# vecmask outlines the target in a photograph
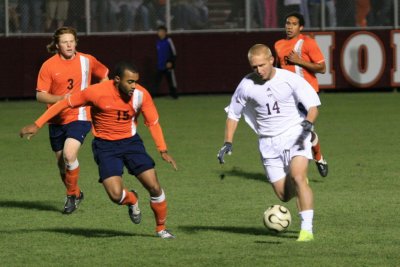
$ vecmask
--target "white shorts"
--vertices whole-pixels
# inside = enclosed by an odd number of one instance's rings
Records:
[[[309,159],[312,159],[311,142],[310,143],[311,135],[310,133],[304,141],[304,150],[299,150],[299,146],[295,144],[298,138],[302,132],[303,128],[299,125],[290,129],[284,133],[280,135],[272,137],[259,137],[259,148],[263,165],[268,179],[271,184],[285,177],[289,172],[289,165],[292,158],[296,156],[303,156]]]

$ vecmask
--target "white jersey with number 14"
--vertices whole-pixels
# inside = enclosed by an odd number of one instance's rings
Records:
[[[304,115],[298,110],[298,104],[300,101],[307,110],[312,107],[321,105],[320,100],[317,94],[310,84],[304,79],[296,74],[286,70],[275,68],[276,72],[273,78],[267,81],[262,81],[257,74],[252,73],[243,78],[232,97],[230,104],[227,108],[228,118],[239,121],[243,113],[246,121],[259,136],[276,136],[283,133],[292,127],[297,126],[304,120]]]

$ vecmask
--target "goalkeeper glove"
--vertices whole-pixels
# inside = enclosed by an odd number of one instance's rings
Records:
[[[218,154],[217,153],[217,157],[218,159],[220,164],[221,164],[225,163],[224,158],[225,154],[231,155],[232,151],[232,143],[230,142],[225,142],[223,146],[220,150]]]
[[[298,138],[296,142],[296,145],[300,146],[298,150],[304,150],[304,141],[312,130],[313,130],[313,124],[309,121],[308,120],[304,120],[301,124],[302,128],[303,126],[303,130],[302,132]]]

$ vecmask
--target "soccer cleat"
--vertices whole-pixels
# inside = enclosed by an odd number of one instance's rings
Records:
[[[74,195],[67,195],[66,200],[64,206],[64,214],[70,214],[75,211],[78,207],[79,203],[84,199],[84,195],[82,191],[80,191],[80,195],[78,197]]]
[[[322,177],[326,177],[328,174],[328,165],[326,161],[325,162],[324,158],[321,158],[319,161],[315,161],[319,172]]]
[[[301,230],[299,234],[299,236],[297,240],[297,241],[302,242],[304,242],[313,241],[314,239],[313,233],[310,232],[306,230]]]
[[[157,231],[157,236],[163,239],[175,239],[176,237],[166,229],[165,229],[163,230],[162,230],[158,232]]]
[[[130,191],[136,196],[137,200],[136,204],[128,206],[128,211],[131,221],[135,224],[139,224],[141,221],[141,212],[139,208],[138,201],[138,194],[133,190]]]

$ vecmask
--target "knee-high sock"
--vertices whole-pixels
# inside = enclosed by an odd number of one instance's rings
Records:
[[[314,131],[313,133],[315,136],[313,140],[312,141],[312,150],[314,157],[315,160],[317,161],[321,160],[322,156],[321,151],[320,144],[318,136]]]
[[[132,205],[136,204],[138,200],[133,192],[129,191],[126,189],[124,189],[123,192],[121,199],[119,203],[121,205]]]
[[[79,163],[76,159],[75,162],[71,164],[66,164],[65,183],[67,191],[67,195],[72,195],[79,196],[80,194],[80,189],[78,185],[78,181],[80,170]]]
[[[163,230],[166,228],[165,226],[167,215],[167,203],[164,192],[162,190],[162,194],[158,197],[151,197],[150,205],[152,210],[153,210],[155,216],[156,226],[156,231],[158,232]]]

